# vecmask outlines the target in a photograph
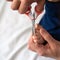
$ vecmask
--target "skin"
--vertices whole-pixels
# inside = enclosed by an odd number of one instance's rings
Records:
[[[14,1],[10,0],[7,0],[9,1],[13,1],[12,2],[11,7],[13,10],[18,10],[19,13],[23,14],[27,12],[29,7],[30,7],[33,2],[37,2],[37,5],[36,10],[39,12],[43,10],[44,8],[44,6],[45,0],[12,0]]]
[[[40,55],[41,56],[49,57],[54,58],[58,60],[60,60],[60,42],[54,39],[44,28],[40,26],[39,28],[40,30],[39,29],[40,37],[41,35],[43,39],[44,37],[44,40],[48,42],[46,45],[40,44],[39,45],[37,44],[38,38],[38,36],[31,36],[28,42],[28,48],[33,51],[34,51]],[[37,30],[38,28],[39,24],[38,26],[37,24]],[[35,42],[34,43],[34,41],[35,41]],[[40,42],[41,42],[41,41],[40,40]]]
[[[43,10],[44,8],[45,0],[6,0],[8,1],[12,1],[11,8],[14,10],[18,10],[19,13],[23,14],[27,12],[29,7],[30,7],[33,2],[37,2],[37,6],[36,10],[39,12]],[[56,2],[60,1],[60,0],[47,0],[49,1]]]
[[[36,29],[36,30],[39,29],[35,36],[31,36],[29,40],[28,45],[29,49],[38,53],[39,55],[49,57],[56,58],[54,59],[60,60],[60,42],[56,40],[44,29],[40,26],[37,28]],[[14,10],[18,10],[19,12],[19,13],[23,14],[27,12],[28,10],[28,9],[33,2],[37,2],[37,11],[42,11],[44,8],[45,0],[9,0],[7,1],[12,1],[11,8]],[[42,44],[40,44],[44,41],[41,40],[46,40],[48,42],[45,46]],[[56,2],[60,1],[60,0],[47,0],[52,2]],[[40,42],[39,44],[37,43],[39,39]],[[39,38],[40,37],[42,38]],[[58,49],[57,50],[57,48],[58,48]]]
[[[60,1],[60,0],[47,0],[49,1],[56,2]]]

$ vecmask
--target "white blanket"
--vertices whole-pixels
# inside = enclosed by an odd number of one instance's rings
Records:
[[[39,56],[34,52],[33,52],[29,50],[28,51],[27,45],[29,38],[31,34],[31,30],[32,26],[31,21],[26,15],[22,15],[20,14],[16,11],[11,10],[10,6],[11,4],[12,3],[8,3],[4,0],[0,0],[0,60],[52,60],[54,59]],[[37,18],[36,23],[39,23],[39,21],[43,15],[44,13],[44,12]]]

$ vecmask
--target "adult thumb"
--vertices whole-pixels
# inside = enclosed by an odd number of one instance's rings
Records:
[[[35,9],[36,9],[36,11],[38,14],[42,12],[44,9],[45,0],[37,0],[37,5]]]

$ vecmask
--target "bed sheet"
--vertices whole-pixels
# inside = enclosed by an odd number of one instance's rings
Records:
[[[7,2],[4,0],[0,0],[0,60],[53,60],[53,59],[40,56],[39,57],[36,53],[31,51],[27,48],[27,44],[30,36],[31,36],[31,32],[32,26],[31,21],[27,16],[23,14],[23,15],[20,14],[16,11],[11,10],[10,5],[12,4],[8,2]],[[37,18],[36,23],[40,23],[39,22],[41,19],[44,13],[44,12]]]

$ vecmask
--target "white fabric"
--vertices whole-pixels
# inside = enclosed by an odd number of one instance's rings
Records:
[[[0,60],[54,60],[50,58],[47,58],[39,56],[35,53],[29,50],[28,51],[27,44],[27,43],[31,34],[31,27],[32,29],[31,21],[26,15],[22,15],[20,14],[16,11],[11,10],[10,6],[11,4],[12,3],[8,3],[4,0],[0,0]],[[44,13],[43,13],[37,18],[36,22],[37,21],[36,23],[38,23],[41,18],[41,15],[42,17]]]

